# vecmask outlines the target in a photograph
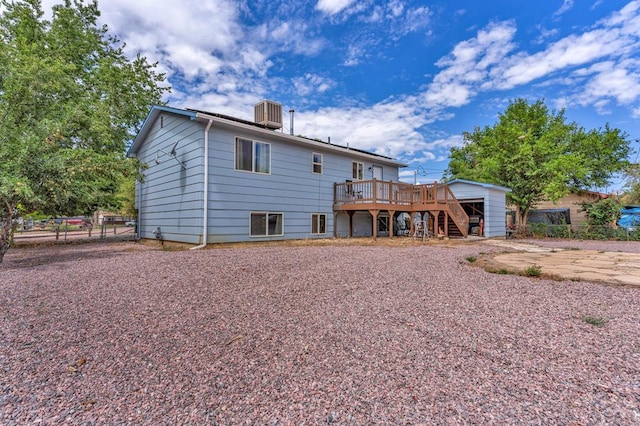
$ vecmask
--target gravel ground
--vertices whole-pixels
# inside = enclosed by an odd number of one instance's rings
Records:
[[[163,251],[132,243],[59,246],[11,250],[0,267],[0,423],[4,425],[41,424],[447,424],[638,424],[640,420],[640,290],[585,282],[553,281],[510,275],[494,275],[472,266],[464,258],[497,250],[477,243],[450,245],[279,246],[222,248],[200,251]],[[585,321],[586,316],[605,320],[603,326],[594,326]],[[577,247],[581,242],[565,242],[563,247]]]
[[[588,240],[576,240],[554,239],[515,239],[510,241],[534,244],[549,248],[564,249],[573,249],[577,248],[585,250],[599,250],[617,252],[640,253],[640,242],[636,241],[610,241]]]

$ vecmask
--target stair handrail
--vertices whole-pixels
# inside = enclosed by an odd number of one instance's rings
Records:
[[[447,202],[451,216],[457,225],[464,237],[468,236],[468,231],[469,219],[467,214],[451,190],[448,185],[446,185],[447,191]]]

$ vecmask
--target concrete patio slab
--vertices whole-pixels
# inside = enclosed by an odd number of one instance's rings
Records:
[[[521,272],[534,265],[540,267],[542,273],[572,280],[591,281],[622,285],[640,286],[640,253],[610,252],[595,250],[583,250],[550,248],[528,243],[513,242],[508,240],[487,240],[486,244],[505,248],[509,252],[495,255],[492,258],[493,262],[515,271]]]

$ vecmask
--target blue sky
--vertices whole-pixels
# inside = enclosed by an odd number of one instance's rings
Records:
[[[403,180],[426,182],[441,179],[450,148],[462,144],[462,133],[478,126],[493,125],[510,100],[521,96],[531,101],[544,98],[549,108],[566,108],[566,117],[588,129],[603,127],[608,123],[627,132],[631,141],[640,138],[640,1],[590,0],[514,0],[460,1],[365,0],[267,1],[187,0],[105,0],[99,3],[102,22],[125,42],[128,55],[139,53],[160,65],[173,89],[167,100],[171,106],[202,109],[253,120],[253,105],[264,98],[283,103],[285,133],[290,131],[288,110],[295,109],[294,133],[376,152],[408,163],[410,167],[400,173]],[[603,190],[620,188],[618,180]],[[46,10],[57,1],[43,1]],[[639,150],[640,142],[633,142],[633,149]]]

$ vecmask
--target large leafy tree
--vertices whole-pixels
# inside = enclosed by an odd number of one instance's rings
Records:
[[[631,205],[640,205],[640,164],[634,162],[628,169],[626,173],[626,178],[625,193],[623,197],[624,203]]]
[[[106,26],[96,26],[100,13],[96,1],[67,0],[54,7],[51,21],[44,19],[40,0],[0,1],[0,166],[0,263],[11,243],[16,215],[38,210],[50,215],[71,215],[91,212],[98,207],[113,206],[122,179],[137,170],[125,157],[126,144],[130,140],[152,105],[160,103],[163,93],[169,89],[162,84],[165,78],[144,57],[128,58],[124,55],[122,42],[109,34]]]
[[[525,225],[530,211],[541,200],[556,200],[574,190],[606,185],[613,174],[624,170],[628,163],[627,158],[630,151],[630,144],[625,133],[607,126],[603,129],[586,130],[575,123],[567,123],[563,111],[550,111],[541,99],[531,104],[523,99],[516,99],[510,103],[495,125],[482,128],[476,127],[473,132],[464,132],[464,146],[451,149],[447,178],[457,178],[481,181],[508,187],[512,191],[507,195],[509,203],[515,206],[518,224]]]

